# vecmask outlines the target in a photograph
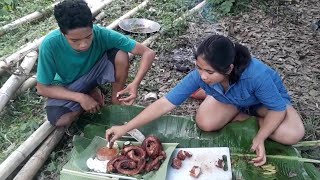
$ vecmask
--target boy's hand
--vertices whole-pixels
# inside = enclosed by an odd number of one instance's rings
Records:
[[[98,102],[96,101],[90,96],[86,94],[83,94],[83,95],[79,102],[82,108],[87,112],[91,113],[95,113],[99,111],[100,110],[100,106]]]
[[[132,83],[130,83],[126,88],[122,90],[117,93],[117,97],[120,102],[125,105],[132,105],[134,102],[137,96],[138,88],[138,86]],[[127,96],[125,98],[125,95],[129,95]]]

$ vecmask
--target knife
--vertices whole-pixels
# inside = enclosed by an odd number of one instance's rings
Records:
[[[133,129],[133,130],[126,132],[131,136],[136,140],[137,140],[137,141],[142,143],[145,138],[145,136],[137,129]]]

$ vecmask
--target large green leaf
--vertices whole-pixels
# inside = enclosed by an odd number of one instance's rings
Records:
[[[258,130],[258,125],[254,117],[243,122],[236,122],[226,125],[222,130],[215,132],[204,132],[199,129],[191,117],[167,116],[162,116],[157,120],[139,129],[143,134],[148,135],[153,134],[159,137],[162,142],[171,143],[179,143],[179,147],[229,147],[231,152],[232,166],[233,174],[236,179],[297,179],[320,179],[320,174],[313,164],[299,161],[309,161],[302,158],[297,150],[291,146],[286,146],[270,140],[266,141],[265,145],[268,156],[267,163],[276,167],[276,174],[270,174],[261,168],[254,166],[249,162],[254,155],[250,150],[252,140]],[[110,106],[103,109],[100,114],[83,117],[80,121],[90,124],[85,127],[85,137],[92,138],[97,135],[104,137],[105,129],[114,125],[121,125],[130,120],[143,110],[143,107],[129,106]]]

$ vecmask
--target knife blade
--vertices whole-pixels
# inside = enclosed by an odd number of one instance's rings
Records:
[[[141,142],[142,143],[145,138],[145,137],[138,129],[134,129],[132,130],[127,132],[127,133],[139,142]]]

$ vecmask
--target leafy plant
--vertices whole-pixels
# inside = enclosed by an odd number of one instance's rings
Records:
[[[7,15],[9,11],[14,10],[18,3],[18,0],[2,0],[4,1],[0,1],[0,17],[4,15]]]
[[[217,7],[215,8],[219,11],[218,12],[224,15],[230,13],[235,12],[236,9],[241,10],[240,6],[243,7],[248,6],[249,2],[249,0],[209,0],[208,3],[212,6]]]

